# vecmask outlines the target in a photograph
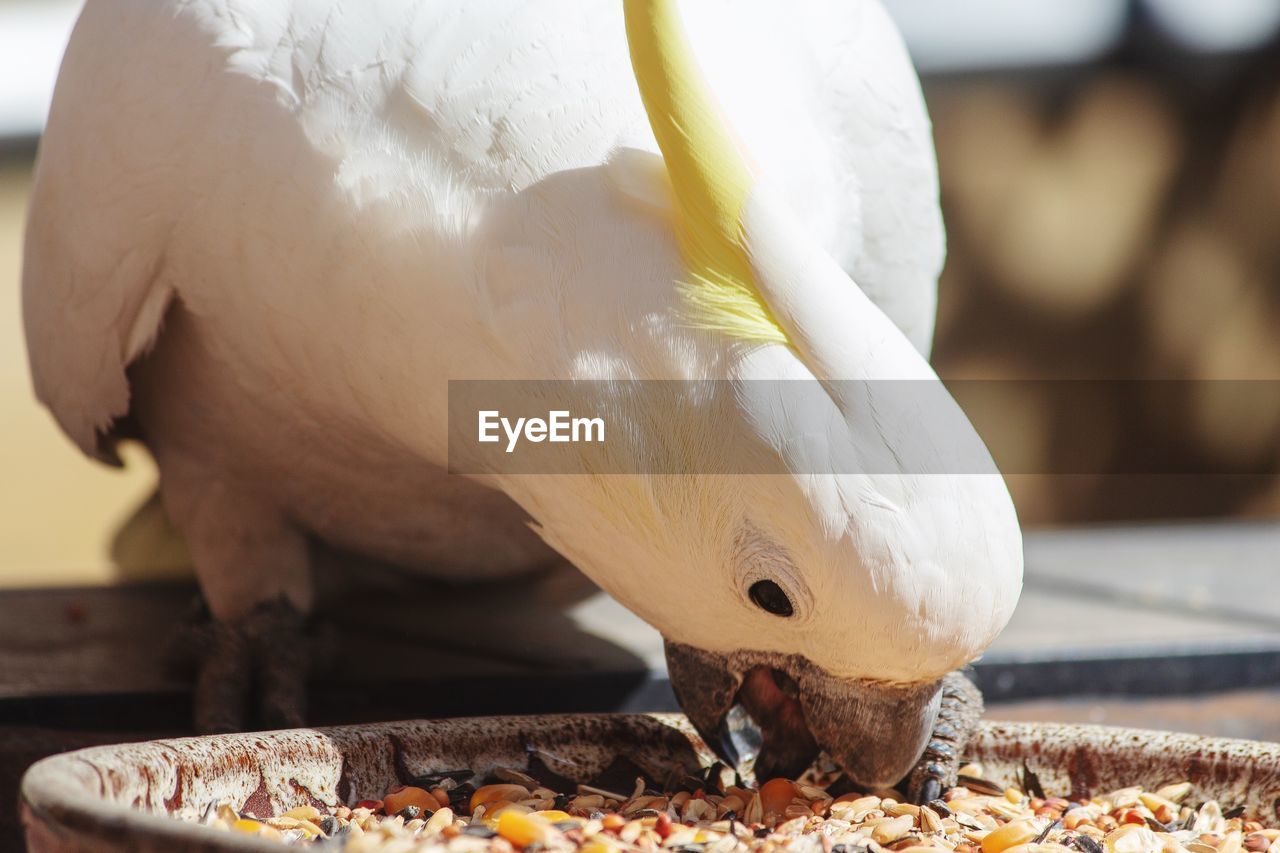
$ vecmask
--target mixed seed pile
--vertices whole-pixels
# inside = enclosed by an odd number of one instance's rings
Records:
[[[496,783],[475,787],[458,779],[470,774],[436,777],[419,785],[393,788],[379,800],[338,807],[329,815],[307,805],[261,821],[224,805],[211,806],[203,821],[219,829],[294,843],[311,842],[355,853],[632,853],[669,850],[675,853],[739,853],[777,851],[809,853],[1169,853],[1280,853],[1280,831],[1242,817],[1242,808],[1224,812],[1216,801],[1190,804],[1191,783],[1172,784],[1150,792],[1136,786],[1081,800],[1045,796],[1033,774],[1025,775],[1022,787],[1003,788],[984,780],[980,766],[968,764],[961,773],[961,785],[923,807],[901,801],[895,792],[873,795],[850,793],[835,796],[816,784],[774,778],[757,789],[722,782],[719,768],[657,792],[640,777],[630,794],[579,784],[574,794],[558,793],[521,771],[495,770]]]

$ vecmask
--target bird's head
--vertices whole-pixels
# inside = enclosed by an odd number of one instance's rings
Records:
[[[942,676],[978,657],[1008,620],[1021,588],[1021,537],[1007,489],[975,432],[920,353],[808,233],[754,166],[722,115],[689,49],[674,0],[623,0],[633,67],[667,175],[670,213],[687,275],[679,282],[689,323],[733,339],[730,392],[711,405],[667,410],[661,422],[668,448],[696,461],[732,455],[748,471],[591,478],[588,490],[558,486],[554,501],[527,494],[524,500],[552,544],[664,634],[671,681],[682,707],[712,747],[723,748],[726,715],[739,702],[764,735],[756,776],[797,775],[823,748],[863,786],[895,785],[918,760],[936,720]]]

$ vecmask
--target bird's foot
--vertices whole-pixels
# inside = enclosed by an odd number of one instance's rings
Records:
[[[939,798],[948,787],[954,786],[963,751],[968,744],[983,713],[983,698],[977,686],[962,672],[956,671],[943,678],[941,706],[932,734],[923,754],[916,766],[904,781],[906,794],[910,802],[924,804]]]
[[[260,603],[246,615],[234,620],[216,620],[202,607],[189,626],[181,642],[182,657],[195,663],[194,726],[198,732],[206,734],[242,731],[251,728],[275,729],[296,727],[305,724],[306,686],[310,657],[305,635],[305,616],[284,598]]]

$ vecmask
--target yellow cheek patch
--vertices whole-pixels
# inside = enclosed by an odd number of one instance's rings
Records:
[[[742,212],[754,181],[752,172],[696,64],[674,0],[624,0],[626,27],[633,68],[649,120],[667,166],[677,206],[676,229],[689,280],[678,285],[687,304],[689,321],[696,327],[720,331],[740,340],[786,344],[788,339],[771,316],[757,288],[742,236]]]

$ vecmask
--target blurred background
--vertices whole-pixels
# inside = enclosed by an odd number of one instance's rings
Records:
[[[1023,521],[1031,528],[1177,519],[1272,518],[1280,514],[1280,392],[1280,72],[1278,0],[968,0],[887,0],[923,73],[935,125],[951,249],[942,292],[934,363],[946,378],[1131,380],[1074,386],[1050,381],[990,383],[997,400],[973,412],[980,430],[1014,465],[1007,468]],[[21,229],[31,165],[61,53],[80,3],[64,0],[0,0],[0,426],[6,439],[0,450],[0,585],[93,583],[180,573],[181,552],[130,561],[120,554],[163,522],[155,512],[134,515],[152,493],[155,471],[143,452],[129,447],[126,471],[110,470],[82,459],[30,396],[18,304]],[[1211,475],[1122,475],[1127,458],[1152,455],[1194,460]],[[1213,379],[1260,380],[1256,392],[1214,393]],[[1193,385],[1150,380],[1198,380]]]
[[[1021,517],[1032,526],[1190,518],[1275,517],[1280,511],[1280,392],[1280,82],[1280,4],[1274,0],[1181,0],[964,3],[899,0],[890,3],[923,70],[936,135],[950,252],[942,283],[934,363],[944,378],[1035,380],[983,384],[986,390],[1006,389],[1004,403],[970,409],[989,445],[1018,461],[1003,470],[1072,472],[1055,476],[1010,476]],[[1196,469],[1201,475],[1122,476],[1138,458],[1170,461],[1166,472]]]

